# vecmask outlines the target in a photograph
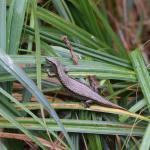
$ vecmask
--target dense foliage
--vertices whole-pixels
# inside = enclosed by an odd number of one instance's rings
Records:
[[[11,149],[15,150],[26,149],[55,149],[59,150],[68,149],[73,149],[78,150],[85,149],[94,150],[113,149],[148,150],[150,146],[149,138],[150,132],[149,115],[150,93],[149,58],[149,14],[150,0],[139,1],[129,0],[100,0],[6,0],[0,0],[0,65],[1,67],[0,76],[1,85],[0,90],[0,125],[1,129],[0,136],[2,149]],[[128,111],[104,107],[97,104],[93,104],[88,107],[84,106],[82,101],[71,96],[58,81],[51,67],[45,60],[46,57],[54,57],[60,61],[65,67],[68,75],[90,86],[102,96],[126,109]],[[52,75],[49,78],[47,71]]]

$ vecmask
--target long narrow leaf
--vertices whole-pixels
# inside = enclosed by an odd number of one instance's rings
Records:
[[[17,100],[4,90],[1,88],[0,89],[0,93],[7,97],[9,99],[19,107],[23,109],[21,110],[23,110],[27,113],[36,121],[44,128],[46,129],[48,127],[43,123],[44,122],[40,119],[33,113],[25,106]],[[52,131],[48,129],[51,133],[53,135],[55,136],[53,137],[58,137],[56,138],[64,144],[64,142]]]
[[[27,77],[25,73],[24,73],[22,69],[21,69],[16,65],[14,63],[12,59],[7,55],[1,52],[0,55],[0,65],[2,66],[10,73],[14,76],[15,76],[17,80],[21,82],[36,98],[38,102],[39,101],[49,113],[55,120],[57,122],[65,136],[72,149],[74,149],[71,141],[67,133],[58,116],[51,105],[49,103],[47,100],[36,86],[32,80]]]
[[[104,27],[106,30],[108,34],[109,34],[113,41],[115,41],[115,43],[118,47],[119,48],[118,53],[122,58],[128,58],[127,53],[125,50],[125,49],[121,41],[117,36],[113,30],[112,30],[111,26],[110,26],[108,21],[106,19],[98,9],[94,3],[94,2],[91,1],[93,0],[89,0],[90,3],[92,8],[93,8],[93,10],[97,16],[102,22],[104,26]]]
[[[148,125],[143,138],[142,143],[140,147],[140,150],[149,150],[150,146],[149,137],[150,139],[150,124]]]
[[[59,1],[61,0],[52,0],[53,3],[55,7],[60,15],[61,16],[62,16],[67,20],[72,21],[70,22],[74,23],[74,21],[70,12],[67,6],[65,1],[63,0]]]
[[[75,37],[75,36],[77,37],[85,43],[85,44],[98,49],[99,48],[102,46],[103,47],[108,47],[107,45],[95,38],[93,38],[93,36],[89,33],[77,26],[66,21],[53,13],[46,10],[38,7],[38,9],[37,14],[39,18],[48,23],[51,24],[63,32],[71,36]]]
[[[150,106],[149,108],[150,104],[150,78],[149,73],[147,69],[141,54],[140,49],[137,49],[133,51],[130,55],[131,60],[133,64],[133,66],[136,72],[139,83],[144,96],[144,98],[147,104],[149,110],[150,112]],[[150,122],[145,133],[141,144],[141,148],[139,149],[144,150],[148,150],[150,147],[150,143],[146,141],[148,141],[148,139],[149,135],[150,137]]]
[[[6,0],[1,0],[0,3],[0,48],[3,48],[1,49],[6,50]]]
[[[23,24],[24,22],[25,12],[27,4],[27,0],[13,0],[10,6],[9,15],[8,14],[7,25],[7,53],[12,54],[16,54],[20,43],[20,39],[22,31]]]
[[[46,150],[43,145],[39,142],[37,138],[32,135],[30,131],[29,131],[17,121],[16,122],[16,118],[4,107],[0,104],[0,115],[1,115],[6,119],[15,127],[18,129],[18,128],[29,137],[39,146],[44,150]]]
[[[145,100],[148,106],[150,105],[150,81],[149,83],[150,79],[149,73],[148,71],[145,64],[141,54],[140,49],[137,49],[133,51],[130,55],[131,61],[133,65],[134,69],[136,73],[137,78],[139,82],[141,89],[145,98]]]
[[[145,129],[144,127],[138,126],[134,126],[134,128],[132,128],[132,125],[127,124],[123,124],[107,121],[99,121],[83,120],[65,119],[60,120],[62,121],[68,132],[78,133],[82,133],[101,134],[109,134],[113,135],[117,134],[122,135],[128,135],[143,136]],[[46,129],[42,127],[32,119],[28,118],[18,118],[17,121],[28,129],[35,130],[40,130],[38,129],[44,130]],[[61,131],[60,127],[57,125],[53,119],[46,119],[47,126],[52,130],[55,131]],[[6,126],[4,127],[10,128],[13,126],[5,120],[6,119],[0,118],[0,127]]]

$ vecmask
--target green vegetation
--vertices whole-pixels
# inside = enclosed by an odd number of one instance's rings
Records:
[[[149,57],[147,51],[149,43],[149,34],[148,22],[150,2],[149,0],[140,1],[128,0],[121,1],[117,0],[112,1],[106,0],[40,0],[1,0],[0,3],[0,95],[0,130],[1,145],[2,149],[11,150],[30,149],[50,149],[65,150],[69,149],[80,150],[84,149],[89,150],[121,149],[142,150],[146,150],[150,149],[150,144],[149,140],[150,134],[150,119],[149,114],[150,94]],[[69,95],[58,81],[50,65],[46,63],[45,59],[47,56],[56,58],[65,66],[68,75],[94,88],[102,96],[126,109],[127,111],[103,107],[94,103],[88,108],[84,106],[82,101]],[[74,64],[74,56],[76,55],[78,64]],[[47,69],[52,75],[52,77],[48,77]],[[67,42],[64,40],[64,36],[67,36]],[[70,44],[74,50],[70,50]]]

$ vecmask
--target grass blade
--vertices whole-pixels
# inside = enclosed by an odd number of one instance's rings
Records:
[[[150,78],[149,73],[147,69],[141,54],[140,49],[137,49],[133,51],[130,55],[131,60],[133,64],[134,69],[136,73],[140,86],[144,96],[144,98],[147,104],[147,106],[150,112],[150,106],[149,108],[150,104]],[[150,143],[148,142],[150,134],[150,122],[149,125],[148,125],[142,141],[140,148],[140,150],[148,150],[150,147]]]
[[[44,150],[46,150],[43,145],[39,142],[37,138],[32,135],[32,133],[31,133],[23,126],[17,121],[16,122],[16,118],[4,107],[0,104],[0,112],[1,116],[2,116],[11,123],[14,127],[18,128],[29,137],[39,146]]]
[[[19,107],[27,113],[36,121],[44,128],[47,129],[47,125],[46,127],[45,123],[43,123],[41,119],[40,119],[33,113],[25,106],[17,100],[4,90],[1,88],[0,89],[0,93],[7,97],[9,99]],[[54,135],[54,137],[55,137],[61,142],[65,145],[64,143],[53,131],[49,130],[52,135]]]
[[[133,129],[132,126],[132,125],[127,124],[123,124],[115,122],[107,121],[84,120],[68,119],[61,119],[65,127],[68,132],[76,133],[80,133],[99,134],[103,134],[115,135],[115,134],[127,136],[128,135],[139,136],[143,136],[143,135],[145,131],[145,127],[137,126],[135,125]],[[25,118],[27,117],[21,118],[18,117],[17,120],[20,124],[24,126],[28,129],[33,130],[45,130],[45,128],[44,128],[31,118]],[[60,127],[59,127],[53,119],[46,119],[47,127],[53,131],[61,131]],[[13,126],[7,122],[8,121],[0,117],[0,127],[6,126],[4,127],[9,128],[10,128]]]
[[[69,22],[61,18],[53,13],[46,10],[42,8],[39,8],[38,6],[37,14],[40,19],[48,23],[53,25],[54,27],[58,28],[58,29],[66,34],[71,36],[75,38],[77,37],[87,45],[90,47],[90,46],[97,49],[101,47],[109,47],[104,43],[95,38],[93,40],[93,36],[89,33],[84,30],[76,25],[72,24]]]
[[[104,26],[104,27],[109,35],[110,35],[111,39],[113,39],[114,40],[116,45],[117,45],[119,49],[118,53],[120,57],[121,55],[122,58],[126,58],[127,59],[128,58],[127,53],[125,50],[125,49],[121,41],[112,29],[110,25],[106,19],[100,11],[99,9],[98,11],[98,9],[94,3],[94,2],[91,1],[93,0],[89,0],[90,3],[92,8],[93,8],[93,10],[97,16],[102,22]]]
[[[7,21],[7,53],[12,54],[16,54],[18,52],[18,48],[20,43],[20,39],[22,31],[22,29],[24,21],[25,13],[27,4],[27,0],[15,0],[11,1],[11,3],[8,16]]]
[[[0,48],[2,48],[2,50],[6,50],[6,0],[1,0],[0,3]]]
[[[136,73],[137,78],[139,82],[141,89],[145,98],[145,100],[147,104],[148,107],[150,104],[150,79],[149,73],[147,69],[141,53],[140,50],[141,49],[137,49],[133,51],[133,53],[132,51],[130,55],[131,61],[133,65],[134,69]]]
[[[22,69],[21,69],[16,65],[14,64],[12,59],[7,55],[1,52],[0,55],[0,65],[4,67],[4,69],[5,69],[14,76],[15,76],[17,80],[21,82],[36,98],[38,102],[39,101],[43,106],[55,120],[57,122],[65,136],[68,142],[72,149],[74,149],[74,148],[70,139],[70,138],[61,122],[58,116],[51,105],[50,104],[40,91],[36,86],[32,80],[27,77],[25,73],[24,73]]]
[[[149,137],[150,139],[150,122],[149,125],[148,125],[143,138],[142,143],[140,147],[140,150],[149,150],[150,146]]]
[[[73,24],[74,22],[73,18],[67,6],[65,1],[63,0],[59,1],[61,0],[52,0],[53,3],[55,7],[60,15],[61,16],[63,16],[66,20],[70,20]]]

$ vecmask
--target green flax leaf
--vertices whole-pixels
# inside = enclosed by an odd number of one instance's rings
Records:
[[[150,78],[149,73],[144,62],[144,60],[140,51],[140,49],[137,49],[132,52],[131,53],[130,55],[131,61],[133,65],[134,69],[136,73],[137,78],[139,82],[139,84],[143,93],[145,101],[146,101],[149,111],[150,111],[149,104],[150,106]],[[148,142],[150,134],[150,122],[149,124],[143,138],[140,148],[140,150],[148,150],[150,147],[150,142]]]
[[[69,136],[66,131],[57,114],[54,110],[53,108],[44,96],[40,91],[32,80],[26,76],[25,72],[20,68],[16,65],[14,63],[12,59],[7,55],[1,52],[0,55],[0,65],[4,67],[4,69],[5,69],[14,76],[15,76],[18,81],[23,84],[26,88],[27,89],[36,97],[36,100],[40,102],[43,106],[55,120],[57,122],[65,136],[68,142],[72,149],[74,149],[74,148],[71,141]]]

